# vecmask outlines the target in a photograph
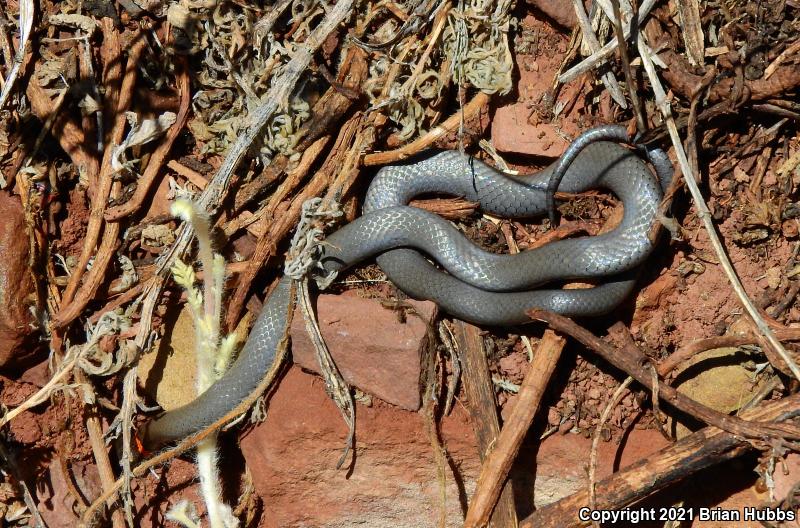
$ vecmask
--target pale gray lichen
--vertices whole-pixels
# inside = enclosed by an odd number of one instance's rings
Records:
[[[510,24],[510,2],[503,0],[496,2],[489,0],[461,0],[449,14],[447,27],[444,33],[444,46],[446,54],[452,59],[451,72],[457,84],[462,85],[466,81],[483,92],[506,94],[511,90],[513,62],[509,46],[508,35]]]

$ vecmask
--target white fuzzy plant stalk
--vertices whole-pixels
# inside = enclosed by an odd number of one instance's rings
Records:
[[[227,370],[235,340],[230,336],[220,339],[221,302],[224,280],[225,262],[222,256],[213,252],[211,245],[209,219],[189,200],[178,200],[172,205],[171,213],[192,225],[197,236],[200,262],[204,271],[202,294],[195,285],[196,276],[192,267],[178,260],[172,268],[174,279],[187,293],[188,305],[193,318],[195,331],[195,347],[197,366],[196,390],[198,395],[204,392]],[[196,448],[198,471],[202,493],[207,509],[210,528],[233,528],[238,526],[238,521],[233,515],[229,506],[222,502],[221,497],[217,463],[217,436],[215,432],[199,443]],[[201,525],[184,514],[173,519],[189,528],[194,528]]]

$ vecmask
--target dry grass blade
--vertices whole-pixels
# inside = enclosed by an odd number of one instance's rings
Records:
[[[618,45],[617,39],[612,39],[596,52],[565,72],[558,76],[558,82],[564,84],[576,78],[580,75],[595,68],[613,54]],[[645,0],[639,8],[637,27],[640,27],[642,22],[656,4],[656,0]],[[624,33],[625,39],[629,38],[631,34],[631,24],[625,27]]]
[[[53,392],[63,386],[68,375],[72,373],[72,370],[79,358],[77,354],[65,363],[60,368],[41,389],[28,398],[21,404],[8,412],[0,419],[0,427],[4,426],[23,412],[36,406],[47,400]]]
[[[597,52],[602,48],[595,34],[583,4],[580,0],[573,0],[574,9],[583,35],[583,39],[593,53]],[[619,85],[613,73],[608,71],[602,74],[602,79],[605,85],[615,102],[623,108],[627,108],[627,103],[622,93]]]
[[[27,45],[31,34],[35,13],[35,6],[33,0],[21,0],[19,3],[19,21],[20,35],[19,46],[13,63],[6,77],[4,85],[0,93],[0,110],[2,109],[11,93],[27,52]]]
[[[588,484],[589,506],[593,510],[597,509],[596,490],[596,478],[598,455],[598,449],[604,427],[608,420],[612,411],[620,401],[628,389],[628,387],[634,380],[629,376],[625,380],[617,389],[614,393],[601,414],[600,420],[596,428],[592,439],[588,477]],[[595,521],[594,525],[599,527],[599,523]]]
[[[715,253],[739,300],[765,339],[767,343],[785,363],[796,379],[800,380],[800,369],[769,327],[747,294],[715,229],[710,211],[697,184],[698,179],[691,168],[674,120],[666,94],[654,66],[649,48],[645,42],[643,33],[638,40],[639,52],[647,75],[652,87],[657,105],[666,122],[671,141],[685,182],[690,192],[698,215],[712,244]]]

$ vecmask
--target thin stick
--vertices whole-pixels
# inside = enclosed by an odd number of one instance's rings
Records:
[[[241,215],[227,223],[223,228],[225,235],[230,236],[240,229],[248,226],[263,218],[272,218],[278,206],[293,192],[298,188],[325,147],[330,139],[330,135],[325,135],[317,140],[303,152],[301,159],[297,166],[288,172],[285,179],[281,183],[264,206],[249,217]]]
[[[24,63],[35,15],[35,4],[33,0],[22,0],[18,3],[19,13],[19,25],[20,31],[19,48],[0,92],[0,110],[2,109],[10,94],[20,71],[22,64]]]
[[[25,92],[30,103],[31,109],[36,116],[45,123],[45,128],[49,127],[48,123],[53,119],[52,132],[61,147],[71,160],[75,167],[88,173],[96,172],[98,164],[96,159],[84,148],[85,138],[82,129],[65,113],[58,113],[61,102],[60,96],[54,103],[33,76],[27,84]],[[25,161],[26,156],[20,156],[20,166]]]
[[[21,404],[8,412],[0,418],[0,428],[15,418],[21,413],[42,403],[46,400],[64,378],[70,374],[78,359],[79,354],[75,354],[71,359],[61,366],[57,373],[40,389]]]
[[[600,63],[612,55],[618,46],[618,40],[612,39],[598,51],[594,53],[558,77],[558,81],[563,84],[567,83],[582,74],[594,68]],[[641,27],[641,23],[656,3],[657,0],[645,0],[639,10],[639,14],[637,18],[636,27]],[[624,35],[626,39],[630,37],[631,33],[631,27],[634,22],[633,19],[631,25],[625,28]]]
[[[598,448],[603,427],[607,421],[613,408],[619,403],[628,387],[634,379],[629,376],[625,380],[617,389],[604,409],[596,428],[593,436],[590,454],[590,459],[588,475],[588,484],[589,506],[592,510],[596,509],[596,475],[598,456]],[[595,526],[599,527],[599,522],[594,522]]]
[[[291,59],[284,69],[282,75],[276,79],[269,91],[262,99],[263,103],[248,116],[243,132],[231,147],[224,161],[199,198],[197,203],[210,214],[214,213],[225,194],[234,171],[243,159],[255,139],[279,107],[279,105],[288,106],[288,100],[297,83],[306,71],[316,51],[352,11],[353,0],[340,0],[329,10],[324,18],[304,42],[297,44]],[[191,227],[184,224],[179,231],[178,238],[158,262],[156,274],[162,277],[167,276],[176,259],[182,257],[190,247],[193,235]],[[154,303],[160,294],[162,283],[154,284],[144,295],[145,302]],[[149,321],[141,326],[140,331],[137,335],[137,342],[145,343],[149,334]],[[234,318],[238,318],[238,313],[244,300],[240,300],[239,308]],[[243,276],[244,280],[250,275],[249,271]],[[231,321],[230,310],[226,321]]]
[[[337,139],[331,153],[323,165],[296,196],[291,199],[288,210],[273,222],[269,229],[258,241],[247,268],[242,274],[227,309],[226,324],[228,328],[232,328],[236,325],[242,310],[252,282],[266,261],[277,253],[277,246],[297,224],[304,202],[322,192],[330,184],[330,172],[340,165],[338,153],[341,146],[348,143],[355,131],[348,121],[344,126]],[[290,177],[287,182],[295,179]]]
[[[638,40],[639,51],[643,65],[653,88],[656,102],[666,122],[669,133],[684,179],[692,197],[698,216],[701,220],[720,263],[741,303],[769,345],[786,364],[789,369],[796,379],[800,380],[800,369],[776,337],[746,293],[742,284],[737,275],[713,224],[712,217],[697,183],[695,176],[692,172],[675,123],[666,94],[656,72],[647,46],[644,41],[645,35],[641,34]]]
[[[584,41],[592,53],[599,51],[601,46],[593,30],[584,6],[581,0],[572,0],[576,15],[583,37]],[[603,82],[614,100],[623,108],[627,108],[627,103],[614,74],[611,71],[607,71],[601,75]]]
[[[698,353],[716,348],[729,347],[735,347],[743,345],[751,345],[760,343],[757,335],[747,334],[745,335],[733,335],[719,336],[697,340],[684,345],[660,362],[657,369],[660,376],[665,376],[675,369],[680,364],[690,359]],[[776,330],[776,337],[782,341],[791,341],[800,340],[800,329],[794,328],[788,328],[781,330]]]
[[[648,361],[639,349],[629,344],[617,349],[566,317],[539,309],[535,309],[528,312],[532,319],[544,321],[554,329],[572,336],[616,367],[629,374],[650,391],[654,390],[652,371],[644,366]],[[660,384],[658,389],[664,400],[674,407],[693,416],[699,420],[734,434],[750,438],[760,439],[768,435],[790,439],[800,439],[800,427],[788,424],[750,422],[737,417],[723,414],[699,403],[665,384]]]
[[[636,89],[636,85],[630,67],[630,60],[625,37],[622,25],[622,20],[619,3],[619,0],[611,0],[613,11],[613,15],[612,22],[617,39],[620,59],[628,90],[629,95],[631,99],[637,125],[637,129],[640,134],[644,133],[647,129],[642,109]],[[631,19],[631,25],[635,22],[636,18],[634,15]],[[602,2],[597,4],[602,6]]]
[[[458,112],[450,117],[440,125],[432,129],[423,136],[395,150],[375,153],[364,156],[363,162],[364,166],[384,165],[405,159],[423,150],[442,137],[456,130],[461,122],[473,116],[489,101],[489,95],[480,92]]]
[[[438,8],[439,10],[434,21],[432,29],[428,36],[428,44],[411,75],[403,86],[403,90],[408,94],[413,95],[413,91],[415,87],[416,80],[422,72],[441,34],[447,20],[451,7],[451,3],[447,2],[445,6]]]
[[[297,82],[306,71],[316,50],[324,43],[328,36],[351,13],[353,0],[342,0],[335,3],[333,7],[305,41],[297,44],[290,61],[285,67],[283,75],[274,82],[271,89],[262,99],[263,103],[253,112],[248,115],[248,122],[242,133],[231,147],[221,166],[197,202],[209,212],[213,213],[236,168],[243,159],[252,143],[279,107],[288,107],[289,98]]]
[[[139,210],[144,202],[170,151],[174,142],[180,134],[187,119],[191,103],[190,83],[188,68],[184,65],[178,79],[178,88],[181,94],[180,105],[175,123],[170,127],[164,139],[152,155],[142,176],[137,183],[137,187],[133,195],[126,203],[108,209],[105,213],[105,219],[110,222],[117,221]]]
[[[107,491],[113,488],[115,480],[114,472],[110,462],[103,437],[102,427],[100,419],[94,404],[87,406],[88,415],[86,419],[86,426],[93,454],[98,470],[103,491]],[[86,391],[92,391],[91,399],[94,400],[94,389],[85,373],[80,368],[75,370],[75,378],[77,382],[81,384]],[[112,513],[113,528],[125,528],[125,520],[121,511],[117,510]],[[108,508],[112,508],[115,498],[111,497],[107,503]]]
[[[620,510],[645,498],[703,469],[735,458],[751,450],[753,446],[742,438],[712,427],[706,427],[684,438],[657,453],[648,456],[597,483],[597,497],[596,508],[604,510]],[[539,509],[520,523],[520,528],[559,528],[583,526],[587,523],[579,518],[579,510],[588,504],[588,491],[584,488],[578,492]],[[767,403],[747,411],[743,416],[752,420],[776,420],[786,413],[794,413],[800,405],[800,394],[795,394],[780,400]]]
[[[510,414],[501,431],[494,448],[484,459],[478,479],[475,491],[469,503],[469,507],[464,524],[464,528],[478,528],[486,525],[503,487],[514,459],[540,405],[542,397],[564,347],[565,339],[548,330],[544,334],[528,370]]]

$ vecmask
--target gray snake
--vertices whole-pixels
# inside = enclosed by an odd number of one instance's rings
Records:
[[[538,216],[548,210],[548,183],[558,162],[531,176],[510,176],[457,151],[445,151],[412,163],[384,167],[378,172],[367,193],[362,216],[328,236],[318,260],[324,272],[340,272],[372,256],[395,285],[410,297],[432,300],[452,316],[479,324],[494,325],[514,325],[529,322],[526,311],[536,307],[571,316],[594,316],[610,312],[633,290],[637,269],[654,248],[654,230],[663,190],[658,180],[637,152],[613,142],[597,141],[570,152],[575,155],[558,188],[572,194],[599,187],[612,191],[624,204],[623,219],[617,228],[602,235],[561,240],[514,255],[499,255],[482,250],[441,217],[407,205],[416,196],[432,193],[460,196],[480,204],[482,210],[493,215],[516,218]],[[272,366],[287,323],[291,280],[284,277],[271,292],[242,350],[230,369],[207,391],[188,404],[148,422],[140,433],[148,450],[189,436],[224,416],[255,389]],[[533,289],[546,282],[602,278],[605,282],[591,289]],[[446,272],[433,265],[423,254],[435,260]]]

